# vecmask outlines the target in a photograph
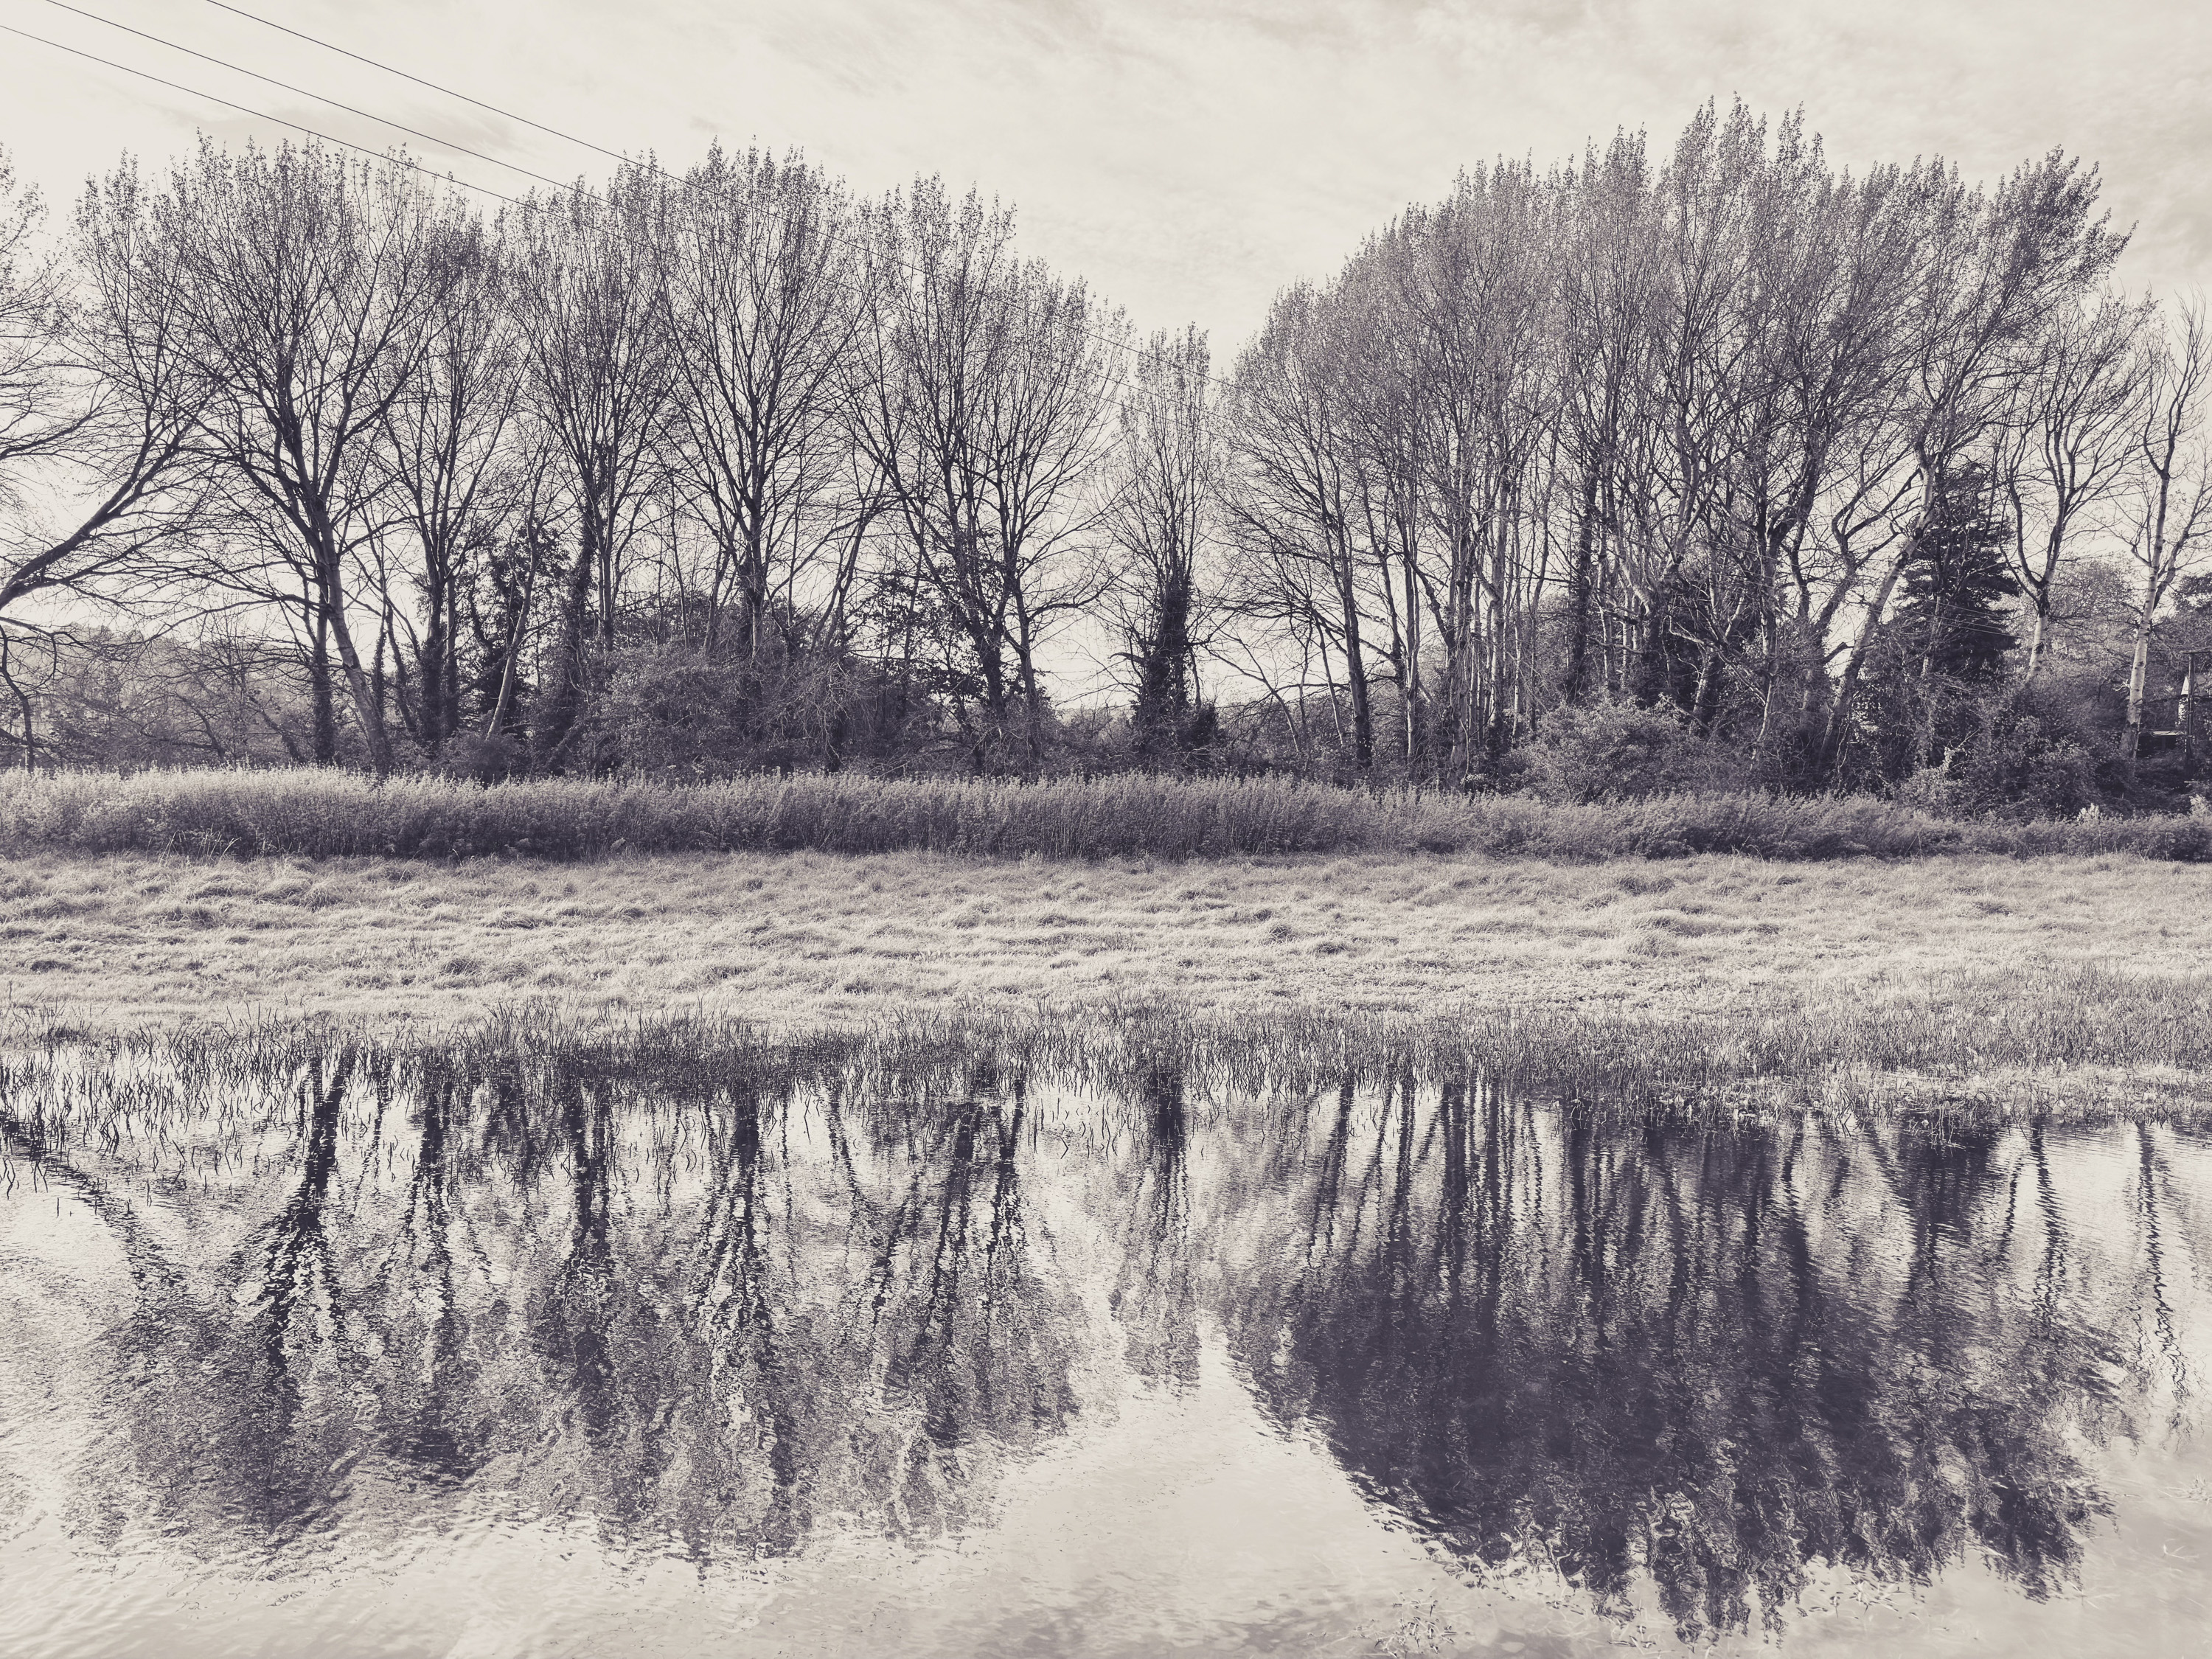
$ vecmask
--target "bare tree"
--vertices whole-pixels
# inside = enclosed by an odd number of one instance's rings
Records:
[[[2139,596],[2131,617],[2133,641],[2127,699],[2126,753],[2131,761],[2140,750],[2150,644],[2158,613],[2179,580],[2202,556],[2212,532],[2212,442],[2207,434],[2208,397],[2212,397],[2212,327],[2201,299],[2181,309],[2178,331],[2161,329],[2143,342],[2142,371],[2146,388],[2136,430],[2137,472],[2129,555],[2142,574]]]
[[[1120,556],[1112,591],[1123,661],[1131,672],[1132,721],[1138,752],[1148,758],[1171,757],[1204,735],[1192,726],[1202,704],[1197,659],[1204,629],[1205,598],[1200,588],[1200,560],[1214,532],[1221,482],[1208,348],[1205,333],[1192,325],[1178,335],[1155,332],[1139,353],[1121,410],[1117,458],[1119,482],[1109,519],[1110,535]]]
[[[846,382],[860,322],[861,265],[850,202],[817,167],[754,151],[735,158],[717,149],[684,176],[667,219],[659,290],[672,346],[672,433],[683,495],[713,543],[704,637],[715,643],[726,599],[735,597],[742,650],[756,658],[779,632],[787,647],[799,643],[806,607],[831,599],[854,509],[845,446]]]
[[[522,497],[530,461],[516,453],[515,439],[522,366],[521,344],[509,298],[514,276],[507,254],[477,216],[448,202],[434,223],[433,256],[444,268],[420,361],[408,384],[386,410],[376,456],[392,504],[392,515],[413,541],[415,557],[410,574],[422,620],[417,633],[405,611],[416,664],[413,728],[431,755],[461,727],[463,697],[459,613],[469,562],[507,533]],[[403,708],[406,688],[404,659],[400,672]]]
[[[1349,517],[1355,546],[1376,606],[1381,657],[1398,692],[1397,748],[1407,764],[1416,764],[1426,746],[1430,721],[1423,668],[1422,558],[1425,548],[1427,430],[1420,418],[1425,391],[1419,341],[1404,319],[1401,285],[1393,281],[1384,239],[1378,239],[1339,283],[1335,309],[1346,357],[1360,369],[1346,379],[1342,428],[1349,464]]]
[[[985,425],[992,462],[990,489],[1000,584],[1009,598],[1007,641],[1016,666],[1023,702],[1028,765],[1034,770],[1042,759],[1044,696],[1038,653],[1063,622],[1095,604],[1106,583],[1097,541],[1103,507],[1092,485],[1108,450],[1111,429],[1108,414],[1127,368],[1127,328],[1122,314],[1094,301],[1083,283],[1059,279],[1037,260],[1021,264],[1012,297],[1012,347],[1002,373],[989,386]]]
[[[662,240],[668,193],[651,167],[626,165],[601,194],[577,187],[556,197],[532,201],[505,216],[518,278],[513,288],[527,368],[527,396],[564,464],[580,542],[562,594],[552,686],[543,704],[535,740],[543,758],[558,762],[574,732],[588,690],[590,651],[614,646],[624,560],[660,481],[659,439],[665,430],[673,357],[654,252]]]
[[[181,385],[185,360],[158,270],[147,271],[146,229],[136,174],[126,173],[89,191],[77,216],[74,272],[36,240],[44,210],[35,191],[17,186],[9,157],[0,150],[0,674],[18,704],[23,764],[33,765],[37,750],[29,694],[15,680],[25,646],[52,636],[66,606],[117,597],[118,583],[145,575],[151,560],[182,539],[190,526],[191,412]]]
[[[1657,282],[1647,320],[1652,399],[1641,465],[1626,470],[1621,491],[1622,593],[1636,652],[1628,688],[1648,699],[1668,695],[1709,725],[1720,683],[1721,658],[1738,645],[1756,584],[1746,581],[1742,544],[1724,525],[1730,491],[1740,484],[1735,436],[1749,414],[1771,398],[1762,347],[1776,320],[1775,292],[1753,282],[1755,242],[1768,174],[1765,125],[1739,103],[1723,120],[1710,103],[1688,125],[1655,187],[1652,218]],[[1796,135],[1786,124],[1782,142],[1785,167]]]
[[[196,158],[173,169],[167,191],[151,204],[152,237],[161,263],[141,262],[145,278],[166,283],[161,325],[179,331],[198,444],[233,481],[237,500],[267,518],[270,543],[286,545],[309,580],[315,633],[336,653],[375,770],[386,773],[395,759],[380,699],[349,619],[356,556],[374,534],[380,477],[371,452],[419,363],[453,269],[439,256],[434,192],[405,160],[356,163],[318,145],[228,152],[204,140]]]
[[[1856,689],[1891,596],[1929,530],[1944,483],[1989,437],[2033,359],[2026,350],[2056,311],[2103,280],[2124,243],[2094,212],[2098,187],[2095,173],[2056,153],[2016,170],[1991,197],[1965,188],[1952,170],[1923,163],[1912,174],[1918,262],[1908,307],[1899,320],[1905,368],[1894,447],[1900,465],[1912,480],[1912,501],[1882,574],[1863,602],[1864,622],[1840,673],[1821,756],[1829,769],[1838,763]]]
[[[1243,352],[1237,367],[1231,416],[1235,477],[1227,514],[1237,554],[1232,588],[1243,617],[1314,646],[1333,704],[1340,664],[1351,721],[1350,748],[1354,766],[1364,770],[1374,762],[1374,722],[1365,632],[1364,558],[1353,537],[1354,483],[1348,364],[1334,297],[1301,284],[1278,295],[1259,338]]]
[[[1060,620],[1095,599],[1103,583],[1089,552],[1100,508],[1088,489],[1104,450],[1122,323],[1072,284],[1013,253],[1012,216],[970,195],[956,206],[933,178],[869,213],[869,299],[864,352],[854,362],[854,438],[880,477],[899,529],[894,576],[943,619],[945,687],[963,719],[972,764],[983,770],[993,750],[1018,737],[1025,764],[1034,769],[1042,750],[1043,696],[1037,653]]]
[[[2033,623],[2023,678],[2033,679],[2042,664],[2049,632],[2054,583],[2065,554],[2081,535],[2106,529],[2105,510],[2139,458],[2144,416],[2142,404],[2148,364],[2140,337],[2151,319],[2147,309],[2108,295],[2089,311],[2062,307],[2041,343],[2037,359],[2021,383],[2019,403],[2000,432],[1996,473],[2006,490],[2011,509],[2014,568],[2032,609]]]
[[[1478,749],[1495,750],[1525,714],[1526,618],[1535,598],[1528,556],[1538,472],[1553,450],[1560,413],[1554,343],[1561,323],[1561,180],[1538,179],[1530,167],[1500,165],[1462,177],[1448,202],[1432,214],[1409,212],[1399,230],[1396,258],[1385,252],[1398,294],[1396,327],[1407,337],[1401,401],[1414,430],[1407,453],[1421,496],[1410,520],[1396,533],[1407,574],[1418,581],[1419,605],[1407,582],[1411,702],[1425,717],[1419,611],[1428,611],[1442,648],[1440,754],[1448,776],[1464,776]],[[1414,544],[1423,527],[1437,532],[1443,568]],[[1417,747],[1423,720],[1408,713],[1409,752]]]
[[[1732,517],[1753,550],[1767,604],[1758,683],[1760,744],[1786,743],[1785,771],[1796,769],[1827,701],[1838,618],[1860,592],[1861,576],[1886,545],[1890,507],[1899,491],[1891,436],[1905,397],[1902,318],[1907,311],[1917,267],[1916,180],[1893,166],[1873,169],[1864,177],[1791,181],[1797,211],[1760,240],[1761,280],[1788,297],[1764,343],[1771,401],[1753,403],[1739,431],[1738,487]]]
[[[1564,459],[1574,474],[1566,494],[1573,502],[1564,693],[1568,702],[1582,702],[1598,689],[1618,689],[1608,612],[1613,546],[1626,532],[1626,494],[1635,476],[1646,400],[1656,379],[1649,365],[1650,318],[1660,300],[1660,275],[1650,200],[1650,172],[1643,137],[1619,134],[1601,156],[1592,149],[1566,188],[1569,198],[1558,264],[1560,295],[1553,373],[1559,381]]]

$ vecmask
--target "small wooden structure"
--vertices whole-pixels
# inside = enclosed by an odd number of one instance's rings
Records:
[[[2187,652],[2175,690],[2163,696],[2144,697],[2140,753],[2151,753],[2178,750],[2186,765],[2212,757],[2212,743],[2208,743],[2208,717],[2212,717],[2212,648]]]

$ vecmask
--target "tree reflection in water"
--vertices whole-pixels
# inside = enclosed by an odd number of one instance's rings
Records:
[[[1148,1060],[1140,1071],[1135,1092],[1139,1115],[1133,1127],[1144,1155],[1130,1185],[1121,1265],[1108,1304],[1124,1334],[1127,1364],[1133,1374],[1155,1385],[1183,1391],[1197,1386],[1200,1352],[1188,1168],[1189,1122],[1183,1065],[1171,1055]]]
[[[1773,1624],[1819,1572],[1920,1584],[1973,1555],[2039,1599],[2069,1584],[2106,1501],[2093,1473],[2100,1442],[2135,1433],[2157,1394],[2168,1431],[2189,1422],[2188,1308],[2172,1287],[2199,1280],[2161,1135],[2132,1131],[2119,1252],[2084,1237],[2053,1134],[2039,1126],[1972,1129],[1607,1110],[1517,1101],[1476,1079],[1354,1079],[1298,1092],[1208,1090],[1170,1048],[1139,1056],[1102,1096],[1037,1088],[1025,1066],[957,1057],[899,1073],[744,1054],[659,1066],[609,1051],[433,1053],[399,1065],[342,1049],[296,1066],[255,1114],[236,1103],[137,1130],[69,1136],[11,1105],[0,1117],[9,1155],[87,1199],[131,1265],[137,1310],[110,1334],[117,1382],[98,1532],[143,1510],[199,1548],[283,1552],[310,1534],[431,1527],[468,1503],[592,1519],[608,1541],[712,1561],[788,1553],[852,1528],[921,1542],[986,1523],[1003,1474],[1083,1422],[1103,1367],[1173,1397],[1198,1389],[1207,1333],[1217,1331],[1266,1418],[1322,1442],[1361,1491],[1476,1575],[1551,1571],[1616,1617],[1650,1599],[1686,1638]],[[135,1158],[198,1138],[222,1176],[149,1212],[103,1197]],[[1039,1217],[1081,1215],[1106,1252],[1070,1266]]]
[[[1382,1110],[1356,1123],[1349,1091],[1339,1100],[1295,1208],[1297,1270],[1250,1277],[1225,1308],[1236,1350],[1273,1415],[1319,1425],[1351,1474],[1478,1568],[1539,1558],[1623,1615],[1639,1570],[1685,1637],[1773,1620],[1821,1563],[1873,1578],[1923,1583],[1975,1549],[2036,1598],[2066,1582],[2081,1557],[2083,1525],[2106,1507],[2070,1442],[2125,1428],[2116,1391],[2121,1343],[2063,1266],[2063,1226],[2049,1202],[2019,1225],[2020,1183],[2049,1178],[2040,1134],[2008,1170],[1991,1133],[1843,1131],[1816,1119],[1722,1127],[1540,1114],[1483,1090],[1446,1085],[1425,1111],[1401,1083]]]
[[[331,1212],[340,1156],[342,1117],[360,1068],[350,1048],[306,1069],[289,1091],[283,1115],[296,1147],[275,1188],[276,1205],[224,1257],[167,1274],[118,1334],[118,1346],[137,1385],[126,1396],[125,1432],[138,1455],[118,1461],[142,1470],[146,1499],[182,1524],[210,1516],[224,1533],[244,1534],[276,1551],[325,1528],[343,1497],[356,1453],[348,1399],[356,1380],[344,1340],[351,1310],[344,1255],[351,1241],[331,1237]],[[136,1507],[132,1497],[117,1498],[111,1511],[118,1516]]]

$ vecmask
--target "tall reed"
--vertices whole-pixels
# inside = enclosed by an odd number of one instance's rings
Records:
[[[1687,793],[1611,805],[1551,805],[1527,798],[1347,789],[1271,778],[1181,780],[1144,775],[1025,783],[952,778],[887,780],[854,774],[758,775],[697,786],[556,779],[485,785],[416,775],[379,783],[354,773],[304,769],[10,774],[0,779],[0,853],[45,850],[434,858],[515,854],[573,861],[629,852],[810,850],[853,854],[921,850],[969,857],[1186,859],[1307,853],[1519,854],[1577,860],[1734,852],[1784,860],[1984,852],[2012,854],[2126,853],[2177,861],[2212,861],[2212,817],[2165,817],[2014,823],[1950,822],[1872,799]]]

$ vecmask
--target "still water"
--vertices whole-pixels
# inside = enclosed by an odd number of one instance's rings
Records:
[[[1588,1654],[1655,1652],[2183,1654],[2212,1646],[2212,1460],[2203,1439],[2212,1136],[2175,1125],[1950,1127],[1522,1099],[1474,1075],[1202,1079],[1167,1054],[1082,1079],[975,1055],[901,1070],[728,1057],[667,1066],[553,1049],[538,1055],[299,1054],[228,1067],[62,1056],[0,1079],[0,1650],[13,1655]]]

